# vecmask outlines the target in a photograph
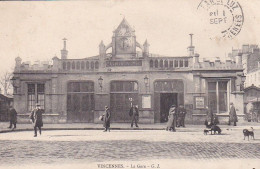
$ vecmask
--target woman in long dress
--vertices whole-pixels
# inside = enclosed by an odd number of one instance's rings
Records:
[[[176,116],[175,118],[176,114],[176,106],[174,105],[172,105],[169,111],[169,115],[166,129],[168,132],[168,130],[173,132],[177,131],[175,130],[176,122]]]

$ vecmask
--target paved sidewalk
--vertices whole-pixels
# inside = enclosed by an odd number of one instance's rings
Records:
[[[44,124],[43,129],[44,130],[103,130],[103,124],[87,123],[60,123],[58,124]],[[166,125],[166,123],[145,124],[139,124],[138,128],[135,127],[131,128],[129,123],[111,123],[111,130],[164,130]],[[255,129],[260,129],[260,123],[252,122],[239,122],[237,126],[219,125],[222,130],[234,130],[239,129],[248,128],[252,126]],[[188,132],[199,131],[206,127],[203,125],[186,125],[185,129],[184,127],[177,128],[177,131],[182,132]],[[17,128],[14,131],[29,131],[33,129],[32,124],[17,124]],[[13,132],[13,131],[8,128],[7,127],[9,126],[9,122],[0,122],[0,133]]]

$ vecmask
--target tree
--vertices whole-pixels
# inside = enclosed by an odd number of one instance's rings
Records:
[[[0,78],[0,84],[2,89],[4,93],[4,95],[11,94],[9,93],[12,87],[11,80],[10,80],[12,77],[12,73],[8,71],[5,71]]]

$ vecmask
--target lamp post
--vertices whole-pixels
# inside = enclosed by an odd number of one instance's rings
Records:
[[[147,74],[144,78],[144,82],[146,90],[146,94],[148,92],[149,82],[149,77],[148,79]]]
[[[130,104],[131,108],[132,106],[133,98],[129,98]]]
[[[102,87],[103,78],[100,76],[98,80],[98,82],[101,92],[102,92],[103,85]]]

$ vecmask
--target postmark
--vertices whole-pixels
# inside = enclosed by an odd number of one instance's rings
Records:
[[[197,9],[202,12],[204,13],[205,19],[205,23],[209,30],[214,30],[214,32],[212,31],[210,36],[212,37],[210,38],[228,38],[232,39],[238,35],[241,32],[244,21],[244,16],[242,8],[240,4],[235,0],[202,0],[198,6]]]

